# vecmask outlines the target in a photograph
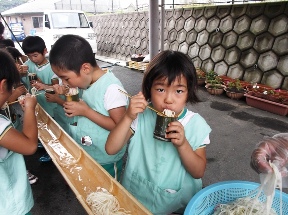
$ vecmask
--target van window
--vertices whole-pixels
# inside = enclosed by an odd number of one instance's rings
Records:
[[[77,13],[71,12],[73,13],[67,12],[54,12],[56,13],[51,13],[51,20],[53,24],[54,28],[89,28],[89,24],[84,14],[82,13]]]
[[[43,26],[43,18],[41,17],[32,17],[33,27],[34,28],[42,28]]]

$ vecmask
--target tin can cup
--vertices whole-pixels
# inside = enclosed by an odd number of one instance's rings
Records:
[[[79,94],[71,95],[65,94],[66,101],[79,101]]]
[[[55,94],[55,92],[53,88],[48,88],[44,90],[46,91],[44,92],[51,94]]]
[[[177,120],[177,117],[169,117],[165,116],[157,115],[156,123],[155,126],[154,133],[153,137],[156,139],[168,142],[172,141],[169,139],[165,138],[166,130],[168,126],[169,123]]]
[[[28,77],[30,82],[32,81],[36,81],[37,79],[37,74],[35,73],[28,73]]]
[[[59,79],[57,78],[52,78],[51,81],[52,85],[59,84]]]
[[[21,73],[27,73],[28,71],[28,66],[26,65],[20,65],[21,71]]]

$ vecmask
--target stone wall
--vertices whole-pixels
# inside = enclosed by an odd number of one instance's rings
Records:
[[[265,84],[275,88],[288,89],[288,2],[279,2],[275,3],[245,4],[238,5],[216,6],[179,9],[165,11],[165,21],[164,44],[165,49],[177,50],[187,54],[190,56],[196,67],[201,67],[206,71],[213,70],[220,75],[226,75],[233,78],[238,78],[250,82],[255,82]],[[98,47],[98,54],[129,61],[131,54],[137,53],[148,54],[149,50],[149,16],[148,12],[132,12],[134,13],[101,15],[91,16],[90,18],[93,22],[95,31],[97,35]]]

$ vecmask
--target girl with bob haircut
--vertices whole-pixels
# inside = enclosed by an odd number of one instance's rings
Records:
[[[106,150],[108,154],[115,154],[124,147],[129,140],[128,156],[122,182],[123,186],[154,214],[169,214],[173,212],[183,212],[190,199],[202,188],[202,178],[204,174],[206,166],[206,157],[205,146],[210,143],[209,136],[211,129],[204,119],[198,114],[187,109],[186,102],[195,103],[199,101],[196,94],[197,86],[197,81],[195,68],[191,60],[184,53],[168,50],[160,53],[151,61],[144,76],[142,87],[142,91],[132,97],[128,108],[124,116],[121,120],[111,132],[106,143]],[[165,138],[170,139],[171,143],[154,138],[153,133],[157,117],[157,113],[147,108],[147,104],[151,106],[155,109],[161,112],[168,109],[174,111],[177,117],[176,121],[170,122],[166,130]]]

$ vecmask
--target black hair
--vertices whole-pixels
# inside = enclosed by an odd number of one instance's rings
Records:
[[[4,33],[5,27],[1,21],[0,22],[0,38],[3,38],[2,34]]]
[[[2,81],[4,79],[8,80],[7,81],[7,90],[11,91],[14,84],[20,82],[20,76],[15,63],[11,55],[4,49],[0,49],[0,81]]]
[[[18,57],[22,57],[22,55],[19,51],[19,50],[14,47],[6,47],[6,50],[11,54],[14,59],[14,60],[20,58]]]
[[[188,95],[187,102],[195,103],[200,101],[196,94],[197,90],[197,79],[196,70],[190,58],[186,55],[180,52],[176,51],[167,50],[161,52],[155,56],[149,64],[145,72],[142,84],[142,91],[144,95],[147,100],[151,99],[151,91],[152,85],[154,80],[157,80],[166,77],[168,78],[168,84],[171,85],[173,81],[180,78],[181,76],[185,77],[187,81]]]
[[[76,73],[76,74],[80,74],[81,67],[84,63],[88,63],[95,68],[97,65],[96,60],[92,49],[88,41],[87,41],[82,37],[77,35],[73,35],[65,35],[61,37],[56,41],[51,50],[49,54],[49,60],[51,65],[63,70],[70,70]]]
[[[22,48],[23,50],[26,55],[29,54],[36,52],[41,54],[43,55],[46,48],[45,42],[44,41],[41,37],[37,36],[29,36],[25,38],[22,43]]]
[[[0,40],[0,48],[13,47],[15,47],[15,45],[13,41],[14,40],[8,39],[2,39],[4,40]]]

